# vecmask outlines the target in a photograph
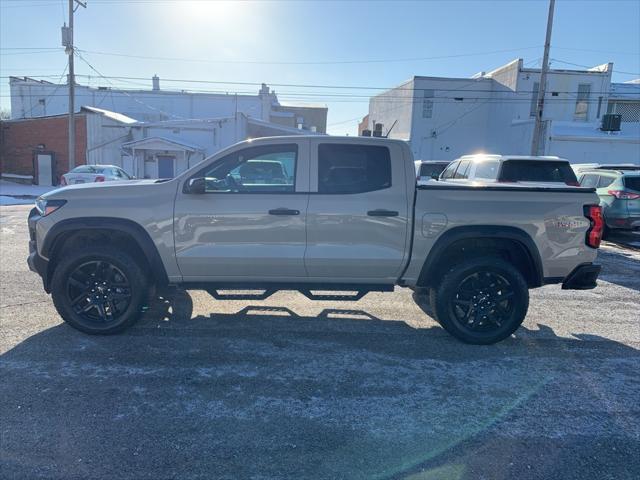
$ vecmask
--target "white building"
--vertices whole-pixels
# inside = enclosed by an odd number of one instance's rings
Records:
[[[150,122],[173,120],[200,119],[230,117],[240,114],[256,119],[310,131],[326,132],[327,107],[316,105],[296,105],[280,103],[275,92],[264,84],[257,94],[232,94],[161,90],[159,77],[153,77],[152,82],[152,89],[120,89],[109,87],[90,87],[76,84],[75,91],[75,105],[89,105],[123,114],[139,121]],[[64,114],[68,112],[67,86],[25,77],[10,77],[11,111],[11,119],[31,118]]]
[[[241,113],[234,116],[208,119],[174,120],[154,122],[138,122],[126,116],[94,107],[82,107],[82,111],[97,113],[102,115],[89,115],[87,122],[87,141],[86,164],[112,164],[122,167],[126,172],[139,178],[169,178],[181,173],[209,156],[226,147],[245,139],[269,136],[309,134],[310,132],[253,118]]]
[[[377,123],[384,136],[409,140],[416,159],[453,159],[462,155],[481,151],[508,154],[530,154],[540,70],[524,67],[521,58],[488,73],[482,72],[471,78],[449,78],[417,76],[397,87],[371,98],[369,108],[367,129],[376,130]],[[608,63],[588,70],[551,70],[547,78],[544,118],[545,122],[544,153],[550,155],[561,155],[573,162],[640,162],[640,83],[611,84],[612,64]],[[603,132],[600,128],[604,113],[622,113],[622,127],[620,132]]]

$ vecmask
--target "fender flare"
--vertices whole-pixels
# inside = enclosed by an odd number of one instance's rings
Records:
[[[111,217],[80,217],[76,218],[63,220],[53,225],[44,238],[41,250],[43,256],[48,258],[55,249],[59,240],[63,234],[74,231],[85,230],[106,230],[123,232],[133,238],[142,251],[148,264],[152,271],[157,285],[168,285],[167,273],[157,248],[146,229],[139,224],[131,220]]]
[[[428,284],[427,280],[431,272],[441,259],[446,249],[454,243],[461,240],[487,238],[509,240],[518,242],[524,249],[528,255],[528,259],[533,269],[533,277],[530,283],[530,287],[538,287],[544,285],[544,277],[542,260],[538,248],[530,235],[520,228],[509,226],[474,225],[472,226],[458,226],[444,232],[438,239],[430,251],[421,270],[418,282],[419,285]]]

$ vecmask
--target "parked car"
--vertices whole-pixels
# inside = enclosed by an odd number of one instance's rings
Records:
[[[134,178],[126,173],[122,168],[112,165],[82,165],[76,167],[69,172],[61,176],[60,183],[62,186],[68,185],[97,182],[114,181],[130,180]]]
[[[581,186],[589,188],[595,188],[600,200],[605,222],[605,234],[611,229],[624,229],[629,230],[640,229],[640,169],[627,171],[618,169],[596,169],[583,172],[580,177]]]
[[[557,157],[543,156],[514,156],[486,155],[465,155],[451,163],[443,172],[440,177],[441,180],[456,181],[461,180],[472,181],[511,183],[520,182],[528,184],[538,184],[579,186],[578,181],[568,161]]]
[[[577,176],[586,171],[591,170],[597,169],[620,170],[631,170],[640,170],[640,164],[626,163],[610,164],[586,163],[584,164],[572,164],[571,166]]]
[[[425,181],[433,179],[438,179],[440,175],[445,168],[449,165],[450,161],[429,161],[419,160],[414,162],[415,166],[416,174],[416,181]]]
[[[70,325],[89,334],[109,334],[124,330],[138,319],[150,288],[177,284],[186,289],[225,290],[262,289],[267,296],[277,290],[297,290],[312,299],[337,299],[314,291],[358,292],[356,296],[337,297],[353,301],[370,291],[392,291],[396,285],[429,291],[434,316],[450,334],[467,343],[490,344],[510,336],[521,324],[528,310],[529,289],[556,282],[566,289],[594,289],[601,266],[594,264],[602,230],[601,210],[594,189],[549,184],[542,186],[440,182],[415,183],[413,156],[406,142],[380,138],[296,136],[255,139],[227,148],[172,179],[93,183],[55,190],[40,197],[29,216],[30,243],[29,268],[39,273],[61,317]],[[266,169],[278,177],[233,184],[210,182],[206,179],[223,179],[243,164],[262,159],[278,160],[295,174],[284,182],[278,169]],[[554,168],[565,164],[554,160]]]

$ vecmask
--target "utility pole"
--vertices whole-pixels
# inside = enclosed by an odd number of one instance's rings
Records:
[[[73,40],[74,32],[74,13],[77,5],[86,8],[86,4],[78,0],[68,0],[69,27],[63,26],[62,31],[62,42],[68,57],[68,151],[68,156],[69,170],[72,170],[75,166],[75,86],[74,59],[74,44]]]
[[[547,74],[549,69],[549,54],[551,39],[555,0],[550,0],[549,7],[544,51],[540,77],[535,119],[535,123],[532,142],[531,151],[531,156],[539,155],[540,147],[543,143],[542,138],[544,134],[543,121],[543,117],[544,103],[546,91]]]

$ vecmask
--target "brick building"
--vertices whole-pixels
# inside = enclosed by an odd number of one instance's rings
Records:
[[[0,171],[4,174],[10,174],[33,177],[33,183],[42,184],[57,185],[62,174],[68,172],[68,114],[46,117],[10,120],[0,122]],[[76,164],[85,164],[87,147],[87,113],[77,113],[75,118],[76,138]]]

